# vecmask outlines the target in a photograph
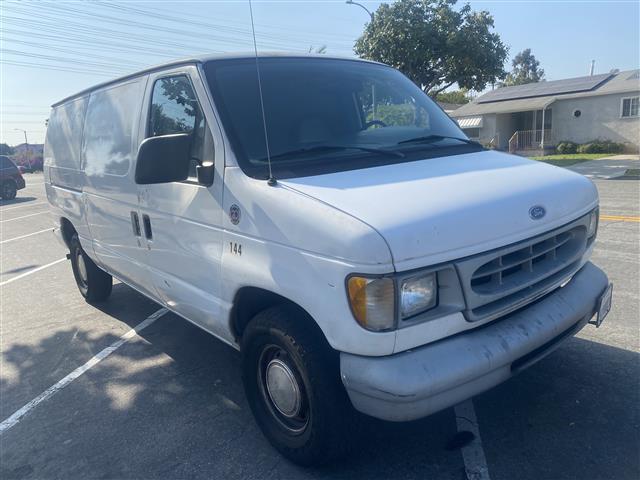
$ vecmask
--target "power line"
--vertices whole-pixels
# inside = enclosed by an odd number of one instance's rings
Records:
[[[52,10],[52,6],[43,6],[39,7],[37,14],[40,19],[57,21],[64,20],[67,25],[86,30],[88,26],[75,22],[69,22],[68,17],[64,13],[65,11],[72,14],[96,19],[102,22],[148,30],[161,33],[165,35],[168,33],[192,39],[194,38],[194,32],[163,26],[129,20],[118,19],[95,12],[87,12],[57,5]],[[197,33],[198,40],[205,39],[213,40],[218,43],[233,45],[242,44],[247,45],[251,42],[247,35],[237,36],[221,36],[201,33]],[[92,25],[91,29],[113,34],[121,35],[126,32],[100,27],[93,27]],[[15,13],[32,16],[36,15],[35,11],[29,11],[29,7],[26,9],[15,9]],[[34,22],[33,18],[26,19],[12,16],[5,16],[8,20]],[[281,43],[271,42],[260,42],[267,46],[281,48],[285,46]],[[148,34],[144,34],[144,38],[148,37]],[[287,44],[285,48],[290,48]]]
[[[197,20],[190,20],[197,17],[190,15],[173,12],[169,15],[162,14],[155,11],[148,10],[127,6],[118,5],[111,3],[96,1],[93,4],[98,4],[107,8],[116,9],[116,10],[141,14],[145,16],[150,16],[172,22],[208,29],[214,28],[226,31],[241,33],[245,35],[252,35],[251,29],[246,28],[230,27],[229,24],[246,25],[239,22],[225,19],[224,24],[207,23]],[[283,40],[288,42],[296,38],[294,37],[285,37],[264,32],[256,28],[256,36],[264,38],[268,38],[276,40]],[[313,38],[306,36],[313,32],[307,31],[303,31],[305,37],[298,37],[297,42],[301,42],[322,43],[327,44],[326,39]],[[270,27],[262,25],[264,27],[274,29],[281,31],[285,30],[289,33],[297,31],[289,27]],[[342,34],[343,38],[353,41],[351,37]],[[332,34],[333,39],[342,35],[339,34]],[[324,35],[321,32],[317,35]]]
[[[103,62],[95,62],[65,57],[50,55],[40,54],[10,49],[4,49],[3,52],[7,54],[17,55],[21,57],[39,58],[40,59],[70,63],[82,66],[97,67],[103,67],[111,69],[116,69],[125,70],[130,67],[130,65],[124,64],[119,64]]]
[[[72,73],[89,74],[97,76],[114,78],[116,76],[113,72],[67,67],[63,67],[54,65],[47,65],[40,63],[25,62],[0,59],[0,64],[4,64],[18,66],[26,67],[44,70],[52,70]]]
[[[76,50],[34,42],[30,42],[6,38],[3,40],[7,43],[16,43],[22,45],[40,47],[44,48],[48,51],[56,51],[64,53],[68,53],[80,55],[84,55],[84,53]],[[92,59],[100,59],[108,61],[119,61],[119,59],[117,58],[92,53],[91,56]],[[143,63],[135,64],[127,62],[127,66],[133,66],[139,69],[145,66]]]
[[[160,25],[115,17],[94,11],[89,11],[58,5],[39,5],[37,15],[42,16],[43,9],[51,15],[62,15],[66,12],[72,14],[97,19],[103,22],[124,26],[131,26],[143,29],[160,32],[164,34],[171,33],[192,38],[196,35],[198,39],[210,39],[220,43],[232,44],[241,43],[247,45],[250,41],[251,30],[224,25],[189,21],[177,21],[182,25],[186,23],[190,25],[209,30],[225,31],[231,34],[227,36],[212,35],[211,33],[196,33],[192,30],[177,29],[164,25]],[[147,19],[149,16],[176,23],[176,19],[167,16],[144,10],[116,5],[105,4],[100,2],[91,2],[95,5],[143,14]],[[267,47],[295,49],[291,46],[292,38],[278,36],[270,34],[261,34],[262,37],[281,41],[269,41],[261,40],[261,44]],[[27,14],[31,5],[26,4]],[[25,9],[16,11],[25,14]],[[312,39],[311,43],[316,43],[318,39]],[[329,44],[330,42],[323,41],[322,43]],[[335,44],[338,49],[343,49]],[[294,43],[300,43],[300,39]],[[67,14],[64,19],[68,20]]]

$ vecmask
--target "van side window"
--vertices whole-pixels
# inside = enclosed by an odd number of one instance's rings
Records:
[[[190,180],[196,180],[196,166],[205,163],[213,163],[214,150],[212,137],[190,81],[186,75],[176,75],[158,79],[154,85],[152,95],[148,129],[148,137],[167,135],[179,133],[188,133],[192,135],[191,152],[191,163],[189,175]]]
[[[98,177],[104,175],[124,176],[128,173],[137,148],[137,131],[140,112],[140,98],[144,85],[140,78],[128,82],[115,85],[92,93],[89,100],[84,126],[84,169],[87,175]],[[74,123],[65,124],[63,120],[61,128],[74,128]],[[60,118],[65,119],[66,114]],[[57,114],[54,119],[58,119]]]

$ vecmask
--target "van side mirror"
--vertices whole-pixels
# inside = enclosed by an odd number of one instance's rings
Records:
[[[198,183],[202,185],[209,186],[213,185],[214,177],[214,163],[208,163],[206,164],[196,166],[196,172]]]
[[[190,164],[190,153],[191,135],[187,133],[181,133],[147,138],[141,143],[138,151],[135,174],[135,184],[155,184],[182,181],[188,179]]]

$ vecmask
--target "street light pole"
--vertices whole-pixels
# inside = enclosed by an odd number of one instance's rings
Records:
[[[29,145],[27,137],[27,131],[22,129],[16,128],[13,129],[17,131],[21,131],[24,133],[25,143],[26,152],[27,156],[27,160],[30,171],[31,169],[31,158]]]
[[[372,23],[374,19],[374,13],[373,13],[370,11],[363,5],[352,0],[346,0],[346,4],[352,5],[356,5],[360,7],[366,11],[369,15],[371,19]]]

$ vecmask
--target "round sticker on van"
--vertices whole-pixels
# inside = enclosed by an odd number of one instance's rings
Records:
[[[232,204],[230,208],[229,213],[229,217],[232,224],[236,225],[239,223],[241,216],[241,211],[239,206],[235,204]]]

